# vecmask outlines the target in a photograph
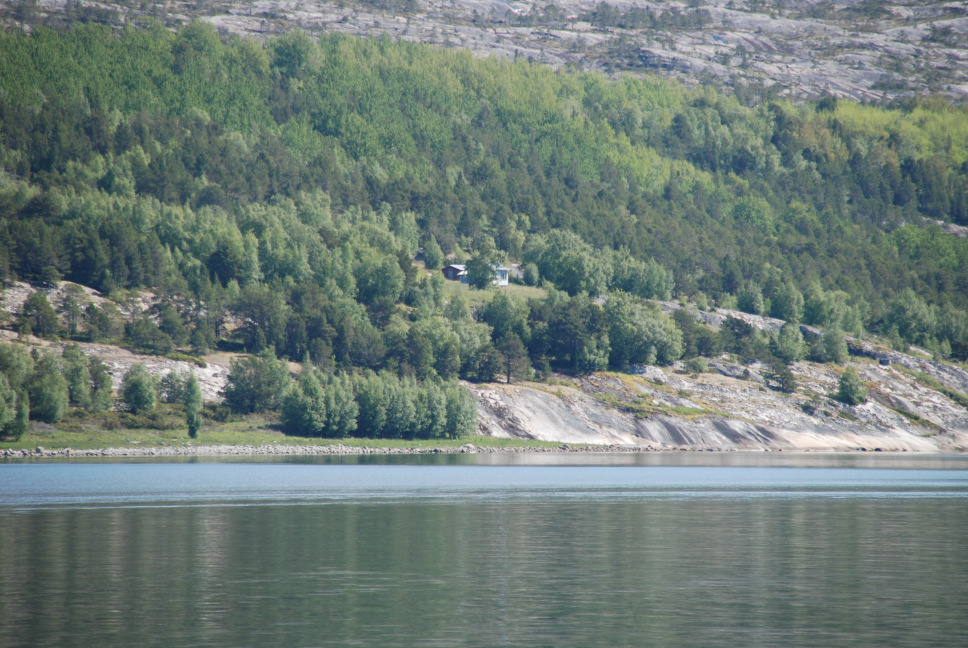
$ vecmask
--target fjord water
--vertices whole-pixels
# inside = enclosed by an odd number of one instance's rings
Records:
[[[0,646],[289,646],[968,646],[968,465],[963,458],[906,460],[864,464],[834,459],[770,463],[670,457],[577,459],[499,459],[483,455],[369,464],[362,459],[293,460],[270,463],[225,462],[0,464]]]

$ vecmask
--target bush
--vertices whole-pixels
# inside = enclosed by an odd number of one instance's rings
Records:
[[[856,405],[866,402],[868,393],[866,387],[855,369],[849,366],[840,378],[838,391],[834,394],[833,398],[848,405]]]
[[[701,357],[696,357],[686,361],[686,367],[689,372],[693,374],[700,374],[708,372],[708,363],[706,359]]]
[[[155,381],[144,366],[136,363],[124,376],[121,389],[122,393],[122,399],[128,410],[134,415],[154,409],[157,400]]]

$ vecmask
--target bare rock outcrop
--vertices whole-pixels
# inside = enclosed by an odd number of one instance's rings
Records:
[[[567,65],[622,75],[658,75],[676,78],[689,85],[713,80],[727,87],[762,86],[795,98],[829,95],[867,101],[936,92],[963,100],[968,94],[968,11],[963,3],[927,0],[916,3],[833,0],[829,2],[748,2],[741,0],[711,0],[703,3],[647,0],[558,0],[554,3],[531,0],[498,0],[393,2],[321,0],[276,0],[207,2],[131,3],[108,0],[92,3],[47,0],[38,5],[38,18],[56,24],[58,20],[93,19],[119,27],[152,17],[173,26],[193,20],[207,21],[222,32],[265,38],[301,30],[311,34],[338,33],[395,38],[467,49],[478,55],[510,59],[522,57],[557,67]],[[0,10],[0,24],[20,25],[15,12]]]
[[[677,369],[649,367],[644,375],[596,374],[555,385],[471,385],[478,402],[481,435],[560,442],[628,446],[659,450],[861,451],[956,452],[968,450],[968,410],[893,368],[863,362],[854,364],[870,387],[872,396],[865,404],[849,407],[822,395],[836,391],[837,369],[826,366],[800,362],[795,368],[802,389],[794,395],[781,394],[760,383],[719,374],[690,375]]]

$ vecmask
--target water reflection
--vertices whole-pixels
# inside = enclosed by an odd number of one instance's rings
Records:
[[[877,457],[872,468],[858,467],[868,456],[823,457],[823,466],[802,465],[813,457],[741,456],[727,456],[682,455],[682,465],[649,464],[651,455],[594,457],[582,464],[516,465],[517,456],[497,466],[486,454],[420,458],[421,466],[386,457],[365,461],[327,458],[320,461],[0,464],[0,647],[361,646],[958,646],[968,645],[964,610],[968,602],[968,475],[964,458]],[[586,455],[527,455],[531,461],[589,459]]]
[[[963,501],[854,499],[567,501],[548,499],[506,502],[360,502],[302,506],[276,505],[0,511],[0,646],[451,646],[753,645],[964,646],[964,604],[968,599],[968,547]]]

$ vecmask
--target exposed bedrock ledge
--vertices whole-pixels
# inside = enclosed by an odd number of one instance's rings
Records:
[[[968,426],[957,429],[940,431],[916,426],[882,426],[861,421],[815,420],[804,414],[774,417],[780,419],[787,418],[791,424],[764,424],[725,415],[703,415],[643,414],[589,395],[577,389],[552,387],[548,391],[526,386],[472,386],[479,407],[480,421],[479,432],[487,436],[571,443],[636,446],[646,449],[664,450],[829,451],[870,450],[920,452],[958,452],[968,449]]]

